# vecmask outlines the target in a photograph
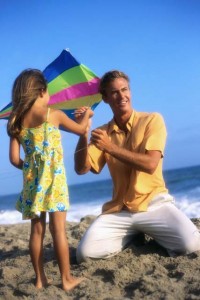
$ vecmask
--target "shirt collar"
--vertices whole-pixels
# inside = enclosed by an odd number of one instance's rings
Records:
[[[114,118],[110,121],[109,126],[108,133],[112,133],[113,131],[117,132],[121,132],[122,131],[118,126],[115,121]],[[132,126],[135,114],[135,111],[133,111],[129,119],[126,124],[127,129],[130,133]]]

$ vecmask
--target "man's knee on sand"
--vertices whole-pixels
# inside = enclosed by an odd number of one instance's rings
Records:
[[[77,261],[79,263],[86,261],[88,260],[86,259],[105,259],[113,256],[119,253],[125,247],[122,247],[120,242],[120,247],[118,242],[117,244],[110,242],[112,243],[106,243],[106,241],[96,241],[92,239],[89,239],[84,236],[78,245],[76,253]]]
[[[85,245],[87,244],[81,241],[78,246],[76,253],[77,262],[80,263],[87,261],[89,259],[100,259],[106,257],[101,253],[98,251],[94,251],[96,250],[92,248],[92,245]]]
[[[190,239],[189,238],[185,244],[185,253],[187,254],[198,251],[200,250],[200,233],[197,229],[197,231],[195,231],[192,235]]]
[[[198,251],[200,251],[200,232],[197,230],[196,230],[188,237],[183,238],[178,248],[172,249],[168,248],[167,250],[169,255],[173,257],[175,257],[178,255],[185,255]]]
[[[77,262],[79,263],[87,261],[87,259],[103,259],[111,256],[115,254],[113,254],[106,250],[107,249],[102,246],[100,247],[94,247],[94,243],[87,243],[87,240],[83,240],[85,239],[81,240],[77,248],[76,254]]]
[[[83,245],[85,244],[81,242],[83,241],[80,241],[77,248],[76,253],[77,262],[79,263],[83,262],[87,260],[88,257],[89,259],[89,254],[87,250],[87,247]]]

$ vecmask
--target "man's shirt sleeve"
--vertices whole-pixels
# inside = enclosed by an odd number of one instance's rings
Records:
[[[155,150],[160,151],[164,156],[164,152],[166,141],[166,135],[167,137],[166,127],[163,118],[160,114],[156,113],[153,113],[151,118],[146,128],[145,135],[145,141],[146,139],[145,148],[147,150]]]

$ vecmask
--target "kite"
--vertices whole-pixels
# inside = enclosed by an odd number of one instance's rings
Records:
[[[68,50],[63,50],[59,56],[51,63],[47,66],[43,72],[48,84],[48,90],[50,97],[48,105],[53,108],[63,110],[70,118],[74,119],[74,110],[82,106],[89,106],[93,111],[102,100],[101,95],[98,91],[98,88],[100,79],[87,67],[83,64],[78,62],[71,54]],[[12,103],[8,103],[0,112],[0,119],[8,119],[10,114],[12,110]]]
[[[12,103],[10,103],[4,107],[0,112],[0,119],[8,119],[10,115],[12,108]]]

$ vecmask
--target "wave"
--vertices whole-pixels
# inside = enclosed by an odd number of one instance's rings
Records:
[[[71,204],[71,208],[69,210],[67,214],[67,220],[71,222],[80,222],[81,218],[85,217],[87,215],[91,215],[98,216],[101,212],[102,203],[106,202],[101,199],[101,201],[97,201],[84,203]],[[199,196],[197,199],[197,197],[193,195],[193,197],[186,195],[173,195],[175,196],[176,206],[182,211],[190,218],[200,218],[200,205]],[[0,213],[0,224],[15,224],[25,222],[27,221],[22,220],[22,218],[21,213],[13,209],[11,210],[1,210]],[[47,223],[48,221],[48,214],[47,216]],[[200,193],[200,188],[198,188],[198,189]]]
[[[190,218],[200,218],[200,170],[200,166],[192,167],[182,169],[172,170],[165,172],[166,183],[170,193],[172,194],[175,199],[177,207],[182,211]],[[112,198],[112,183],[111,179],[105,179],[107,180],[96,181],[88,183],[83,183],[69,186],[71,205],[70,209],[67,214],[67,221],[78,222],[87,215],[93,215],[98,216],[101,212],[101,208],[104,203]],[[15,203],[18,196],[16,193],[11,195],[0,196],[0,224],[14,224],[23,222],[20,213],[15,210]]]

